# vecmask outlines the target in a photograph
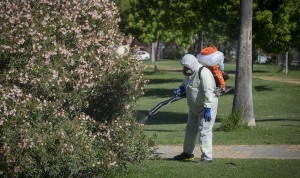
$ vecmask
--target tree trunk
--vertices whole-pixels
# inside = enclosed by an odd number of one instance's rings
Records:
[[[156,60],[159,60],[160,59],[159,54],[160,50],[159,52],[160,48],[160,42],[161,41],[157,40],[156,45],[156,51],[155,56],[156,54]]]
[[[244,123],[250,126],[255,126],[255,122],[253,106],[252,93],[252,19],[253,15],[252,6],[253,0],[240,0],[240,18],[239,29],[240,27],[238,46],[238,51],[236,71],[235,86],[235,90],[233,102],[233,107],[232,112],[242,112],[242,118]]]
[[[288,65],[289,67],[288,58],[288,52],[286,52],[285,59],[285,72],[284,70],[285,74],[286,76],[288,73]]]
[[[152,45],[151,52],[151,56],[152,62],[154,66],[154,71],[157,71],[157,51],[156,53],[157,49],[157,42],[153,42]]]

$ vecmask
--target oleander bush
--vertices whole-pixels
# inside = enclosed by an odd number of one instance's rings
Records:
[[[114,53],[125,37],[118,30],[119,17],[116,7],[111,0],[88,0],[84,1],[70,0],[36,0],[17,1],[3,0],[0,4],[0,75],[0,173],[0,177],[107,177],[124,170],[130,164],[140,163],[151,156],[153,141],[145,136],[141,126],[135,122],[134,104],[143,93],[145,82],[139,62],[129,55],[121,57]]]

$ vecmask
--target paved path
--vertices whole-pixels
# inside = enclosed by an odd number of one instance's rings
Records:
[[[278,159],[300,159],[300,145],[224,145],[220,146],[216,145],[213,148],[213,158],[239,158],[244,159],[255,158]],[[157,153],[159,153],[162,158],[172,158],[176,155],[180,154],[182,151],[182,145],[160,145],[156,148],[158,148]],[[199,146],[196,146],[194,155],[199,158],[201,152]]]

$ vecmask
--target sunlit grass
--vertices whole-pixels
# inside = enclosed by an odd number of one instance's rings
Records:
[[[232,109],[233,93],[228,94],[219,98],[219,105],[217,119],[214,128],[213,145],[229,145],[242,144],[247,145],[260,144],[300,144],[300,84],[291,84],[254,78],[253,81],[253,97],[254,111],[256,122],[256,127],[249,129],[241,129],[231,132],[219,131],[220,121],[230,115]],[[228,177],[232,178],[249,177],[270,177],[274,178],[289,177],[300,177],[300,160],[294,160],[252,159],[214,159],[213,163],[209,165],[198,165],[193,162],[181,162],[169,160],[148,160],[148,166],[142,166],[136,167],[136,172],[126,175],[122,175],[119,177],[141,178],[155,178],[159,177],[170,178],[176,177],[181,178],[189,177],[193,178],[204,177]],[[151,80],[146,87],[146,92],[145,96],[139,99],[137,108],[138,114],[138,118],[141,117],[159,103],[173,96],[173,89],[179,86],[183,79],[179,60],[165,60],[157,62],[158,66],[158,72],[153,72],[152,62],[148,61],[142,64],[151,66],[145,72],[145,78]],[[182,145],[183,141],[188,109],[185,98],[169,105],[162,107],[156,115],[152,116],[144,126],[144,131],[148,136],[157,135],[156,144],[171,144]],[[300,70],[291,70],[287,76],[277,70],[281,69],[275,65],[254,65],[254,71],[253,76],[265,76],[280,77],[286,79],[300,79]],[[231,79],[227,80],[227,85],[234,86],[235,79],[234,75],[235,71],[235,65],[231,63],[225,65],[225,70],[229,72]]]
[[[214,144],[300,144],[300,85],[259,79],[253,78],[253,96],[254,112],[257,126],[250,130],[246,130],[230,132],[221,132],[217,130],[220,126],[220,121],[230,115],[232,108],[233,92],[219,98],[219,105],[217,119],[214,129]],[[159,103],[173,96],[173,90],[181,84],[183,77],[179,60],[165,60],[157,62],[158,68],[158,72],[153,72],[153,68],[149,67],[145,72],[145,78],[149,79],[149,83],[146,87],[145,96],[139,99],[137,105],[138,117],[141,117]],[[157,144],[182,144],[188,109],[185,98],[169,105],[162,107],[156,115],[152,116],[144,126],[145,132],[149,136],[155,134],[157,135]],[[254,71],[253,75],[265,76],[274,74],[279,75],[277,72],[278,66],[274,65],[254,65]],[[234,75],[235,65],[231,63],[225,65],[225,70],[229,72],[231,78],[226,83],[230,86],[234,86],[235,79]],[[297,76],[300,80],[300,70],[293,70],[293,77]],[[151,61],[146,61],[142,64],[152,66]]]
[[[198,165],[194,162],[181,162],[170,160],[152,160],[148,161],[148,166],[141,166],[137,168],[135,172],[128,175],[121,175],[116,177],[129,178],[175,178],[197,178],[201,177],[210,178],[221,178],[225,177],[232,178],[240,178],[245,177],[249,178],[256,177],[281,178],[286,177],[291,177],[296,178],[300,177],[300,160],[279,160],[257,159],[215,159],[213,163],[208,165]]]

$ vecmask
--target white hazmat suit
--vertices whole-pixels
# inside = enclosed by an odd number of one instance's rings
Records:
[[[199,63],[197,59],[191,54],[187,54],[182,58],[181,63],[183,66],[192,70],[193,74],[185,77],[183,84],[185,88],[187,100],[187,103],[189,107],[189,111],[187,124],[185,132],[185,136],[183,149],[184,153],[191,154],[193,153],[198,135],[200,132],[200,146],[202,153],[201,160],[212,160],[212,129],[215,122],[217,111],[218,103],[218,99],[215,94],[216,84],[213,76],[210,70],[205,67],[201,70],[200,78],[198,72],[203,65]],[[211,122],[205,122],[204,115],[204,108],[211,108]]]

